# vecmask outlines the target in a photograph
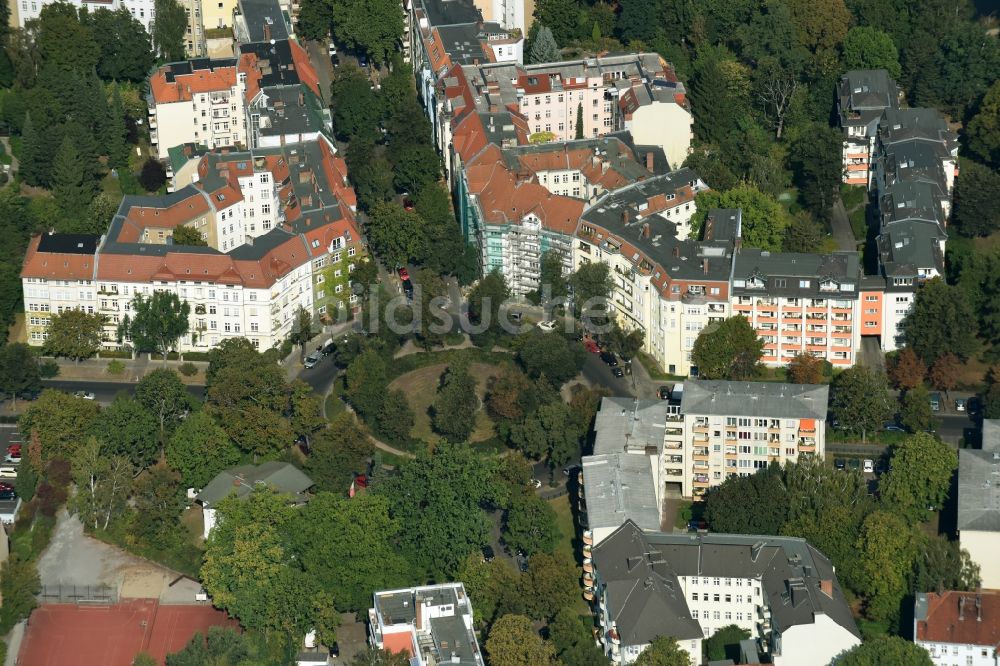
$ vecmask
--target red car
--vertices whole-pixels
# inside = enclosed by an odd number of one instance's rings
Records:
[[[401,267],[398,271],[399,276],[401,281],[409,280],[409,276],[408,271],[405,267]]]
[[[589,352],[594,353],[599,353],[600,349],[596,342],[590,338],[585,338],[583,342],[585,347]]]
[[[360,474],[355,477],[355,484],[360,488],[366,488],[368,484],[368,480],[366,475]]]
[[[19,442],[8,446],[7,453],[11,455],[16,457],[20,457],[22,448],[22,446]]]
[[[415,210],[415,205],[412,200],[408,198],[404,198],[403,203],[404,211],[411,212]]]

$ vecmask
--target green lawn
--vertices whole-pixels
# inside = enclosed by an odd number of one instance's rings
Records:
[[[414,413],[414,426],[411,430],[411,436],[415,439],[434,444],[440,441],[440,436],[432,430],[429,409],[436,395],[441,376],[447,368],[447,364],[442,363],[418,368],[396,378],[388,386],[389,390],[401,390],[405,393],[409,404]],[[475,427],[469,438],[470,443],[482,442],[495,437],[494,424],[486,413],[485,408],[481,408],[476,414]],[[472,363],[469,368],[470,374],[477,380],[477,394],[482,401],[489,378],[499,373],[498,366],[479,363]]]
[[[845,207],[848,211],[857,206],[863,204],[866,198],[867,191],[865,187],[861,186],[854,186],[843,184],[841,186],[841,199]]]
[[[557,550],[573,554],[575,560],[577,555],[574,550],[574,543],[576,539],[576,527],[574,523],[572,508],[570,502],[570,495],[565,495],[548,501],[550,505],[556,513],[556,520],[560,533],[560,539],[557,545]]]

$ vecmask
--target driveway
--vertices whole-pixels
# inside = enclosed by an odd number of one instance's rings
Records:
[[[855,252],[857,249],[857,239],[855,239],[846,210],[840,197],[838,196],[835,201],[832,210],[831,224],[833,237],[837,243],[838,250]]]
[[[82,524],[77,517],[62,510],[58,516],[51,542],[38,561],[38,570],[43,590],[43,601],[57,601],[60,592],[65,596],[73,593],[70,588],[107,587],[116,598],[156,598],[166,602],[195,603],[195,592],[201,587],[197,582],[184,579],[171,585],[179,577],[176,573],[85,535]]]

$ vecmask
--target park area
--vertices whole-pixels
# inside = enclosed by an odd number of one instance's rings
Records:
[[[445,362],[416,369],[397,377],[388,386],[389,390],[402,390],[414,415],[414,425],[411,431],[411,438],[436,445],[442,438],[433,430],[431,420],[431,407],[441,383],[441,379],[448,367]],[[482,404],[490,378],[499,374],[499,368],[495,365],[480,363],[470,363],[469,374],[476,380],[476,393],[481,405],[475,416],[475,427],[468,441],[472,443],[482,442],[492,439],[495,435],[494,424]]]

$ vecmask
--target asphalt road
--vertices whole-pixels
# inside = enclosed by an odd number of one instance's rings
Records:
[[[103,404],[109,404],[119,392],[133,393],[137,384],[130,382],[103,382],[81,381],[66,381],[55,379],[57,380],[43,380],[43,388],[54,388],[70,393],[78,391],[86,391],[93,392],[97,401]],[[191,394],[200,399],[204,399],[205,390],[204,386],[196,385],[188,385],[188,390]]]

